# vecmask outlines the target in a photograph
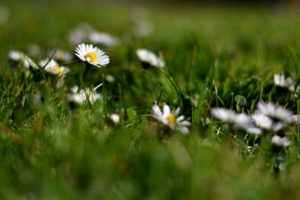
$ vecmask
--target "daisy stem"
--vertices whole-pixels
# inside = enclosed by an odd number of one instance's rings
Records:
[[[90,68],[90,65],[87,63],[85,63],[85,69],[83,74],[80,80],[80,85],[79,90],[83,88],[82,87],[84,86],[84,83],[83,82]]]
[[[82,79],[83,81],[88,72],[91,67],[90,64],[86,63],[85,64],[85,70],[82,77]]]

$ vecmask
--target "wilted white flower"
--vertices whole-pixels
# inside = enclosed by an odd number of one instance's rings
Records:
[[[14,51],[10,51],[9,54],[9,58],[14,61],[21,62],[23,63],[26,68],[29,68],[30,66],[29,62],[25,59],[26,55],[22,52],[21,51],[17,51],[13,50]]]
[[[77,86],[73,86],[71,89],[71,93],[67,95],[68,100],[74,102],[78,104],[82,104],[88,100],[92,104],[94,104],[95,101],[99,99],[100,100],[102,101],[103,99],[102,95],[96,92],[96,90],[103,84],[101,84],[97,86],[92,90],[88,88],[82,89],[79,92],[79,87]]]
[[[236,114],[234,111],[224,108],[214,108],[211,110],[211,114],[216,118],[227,123],[234,123],[235,118]]]
[[[63,66],[59,66],[57,62],[55,60],[51,59],[50,61],[46,59],[46,60],[39,61],[41,62],[39,63],[41,67],[44,67],[44,70],[49,73],[60,76],[63,76],[67,74],[70,70],[69,68]]]
[[[144,49],[139,49],[136,51],[137,55],[141,61],[146,63],[152,66],[157,67],[164,67],[165,65],[165,64],[162,58],[161,58],[157,56],[152,52],[148,50]]]
[[[282,74],[275,74],[274,77],[274,84],[279,87],[286,88],[288,88],[291,92],[295,92],[296,88],[296,82],[290,78],[291,77],[285,78],[286,77]]]
[[[272,143],[278,146],[281,146],[286,147],[290,146],[291,143],[289,139],[288,141],[288,138],[284,137],[281,137],[277,135],[276,135],[272,137]]]
[[[93,90],[91,90],[87,88],[84,90],[80,92],[85,92],[86,95],[88,100],[89,100],[91,104],[94,104],[95,101],[99,99],[99,100],[103,101],[103,99],[102,95],[98,93]]]
[[[58,50],[53,50],[48,53],[49,58],[51,56],[53,56],[53,60],[54,59],[60,62],[68,62],[72,61],[73,56],[72,55],[70,52],[64,51],[60,49],[56,49]]]
[[[114,46],[116,45],[120,43],[118,42],[120,42],[118,38],[107,33],[94,31],[91,33],[90,33],[89,37],[89,41],[96,44],[101,44],[107,46]]]
[[[280,122],[275,122],[269,117],[263,114],[259,113],[256,113],[252,115],[252,118],[256,126],[260,127],[260,128],[277,132],[283,128],[283,124]]]
[[[76,53],[75,55],[83,61],[87,62],[90,64],[101,68],[101,67],[105,66],[110,63],[108,62],[110,61],[108,56],[101,50],[99,48],[92,46],[94,45],[83,44],[79,44],[76,48]]]
[[[261,102],[260,101],[257,105],[258,110],[256,111],[262,114],[270,117],[273,119],[281,120],[282,121],[288,123],[292,123],[293,121],[292,116],[292,112],[287,109],[285,109],[281,106],[276,106],[272,103],[270,103],[270,102],[266,104]]]
[[[174,129],[178,130],[184,134],[188,134],[189,133],[189,129],[186,127],[191,125],[191,123],[183,119],[186,118],[182,115],[178,117],[177,117],[180,111],[180,108],[178,108],[175,112],[171,112],[170,108],[168,105],[164,104],[163,109],[163,113],[160,108],[157,104],[156,104],[152,106],[153,117],[157,120],[163,124],[167,126],[171,129],[174,130]]]

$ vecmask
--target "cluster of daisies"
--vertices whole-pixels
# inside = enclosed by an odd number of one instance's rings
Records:
[[[11,51],[9,54],[9,58],[17,64],[23,64],[27,70],[28,73],[33,70],[40,70],[47,75],[48,74],[58,77],[56,88],[61,87],[63,84],[64,77],[70,72],[70,69],[60,63],[72,61],[73,57],[70,53],[60,50],[56,51],[50,51],[49,55],[52,59],[45,59],[40,61],[38,65],[28,56],[24,53],[19,51]],[[152,108],[153,117],[159,124],[172,131],[177,130],[184,134],[188,134],[191,123],[187,121],[183,115],[179,115],[180,111],[179,107],[176,111],[172,111],[168,105],[164,104],[162,112],[159,106],[156,103]],[[93,66],[100,68],[107,66],[110,62],[110,58],[105,53],[105,52],[91,44],[80,43],[75,49],[75,56],[86,64],[86,70]],[[103,96],[99,93],[97,93],[97,89],[101,87],[102,83],[92,89],[76,85],[71,88],[66,96],[68,101],[72,104],[81,105],[88,102],[93,105],[98,100],[103,101]],[[141,62],[145,65],[160,68],[165,67],[165,63],[162,57],[146,49],[137,49],[136,53]],[[111,124],[118,124],[120,117],[119,115],[114,113],[109,116],[108,118]],[[107,77],[111,79],[114,77]]]
[[[232,125],[235,128],[243,130],[250,134],[259,135],[268,134],[272,134],[272,143],[278,146],[288,147],[291,143],[287,136],[286,132],[289,124],[298,123],[299,120],[297,115],[293,115],[293,113],[287,109],[285,109],[281,106],[277,106],[272,103],[267,103],[259,102],[255,111],[252,115],[248,115],[243,113],[237,113],[232,110],[224,108],[214,108],[210,111],[214,117],[222,121]]]
[[[56,88],[64,86],[64,79],[71,70],[66,65],[74,60],[74,55],[86,64],[86,69],[82,77],[84,77],[87,70],[92,66],[100,68],[107,66],[110,62],[110,58],[106,55],[104,51],[91,44],[87,44],[87,42],[104,46],[115,46],[121,43],[121,40],[117,37],[107,33],[98,31],[88,24],[84,23],[69,32],[69,40],[72,45],[76,45],[75,49],[75,53],[72,53],[58,49],[47,52],[48,59],[41,60],[37,65],[26,53],[19,51],[10,51],[9,58],[14,61],[12,64],[16,66],[21,63],[26,69],[28,74],[32,71],[39,71],[46,75],[50,75],[57,77]],[[293,116],[291,112],[280,106],[276,106],[271,103],[265,104],[261,102],[257,104],[257,109],[251,116],[244,113],[237,113],[232,110],[224,108],[213,108],[211,112],[214,117],[227,123],[231,124],[235,128],[243,130],[249,134],[260,135],[269,132],[273,134],[272,141],[274,144],[287,147],[291,144],[285,133],[285,129],[287,125],[300,120],[297,117]],[[173,112],[168,105],[164,104],[162,110],[158,104],[152,105],[152,117],[161,125],[169,130],[176,130],[188,135],[191,124],[183,115],[179,115],[180,107]],[[71,104],[81,105],[88,102],[93,105],[98,100],[103,102],[103,96],[96,91],[102,86],[102,82],[95,87],[91,88],[86,87],[82,84],[73,86],[68,90],[67,99]],[[155,67],[161,70],[165,67],[165,63],[161,53],[157,54],[147,49],[136,49],[136,55],[145,67]],[[287,89],[296,95],[300,90],[295,81],[280,74],[274,74],[274,84],[278,87]],[[32,55],[40,55],[41,49],[38,45],[30,45],[28,51]],[[109,117],[111,124],[117,124],[120,119],[119,114],[111,114]],[[114,80],[114,76],[107,76],[106,79],[109,83]],[[139,23],[139,27],[146,26]],[[140,35],[147,34],[140,31]]]

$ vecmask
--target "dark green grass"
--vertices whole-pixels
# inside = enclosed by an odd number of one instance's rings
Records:
[[[260,145],[251,150],[247,148],[255,138],[251,136],[245,139],[245,132],[232,130],[218,121],[213,120],[209,112],[211,107],[227,107],[241,112],[252,113],[258,101],[263,100],[280,104],[292,110],[296,114],[300,109],[300,100],[287,92],[279,93],[272,83],[273,73],[283,73],[299,81],[300,19],[297,8],[284,8],[258,9],[250,8],[154,7],[150,8],[148,18],[155,28],[153,35],[143,39],[136,39],[131,32],[132,25],[131,14],[133,9],[129,6],[112,6],[88,3],[84,4],[39,4],[7,4],[11,13],[9,22],[1,27],[0,36],[0,55],[1,59],[0,88],[0,199],[283,199],[299,199],[300,180],[299,175],[299,132],[297,126],[288,131],[293,143],[289,149],[276,153],[272,147],[269,136],[262,137]],[[21,66],[16,69],[10,68],[10,62],[7,58],[8,51],[13,49],[26,50],[27,45],[33,43],[39,44],[44,50],[60,48],[74,52],[74,47],[70,46],[67,40],[67,35],[70,29],[75,27],[79,22],[89,22],[97,29],[112,33],[122,38],[123,42],[120,46],[103,49],[112,58],[109,67],[102,69],[93,68],[86,77],[86,85],[95,85],[105,82],[99,91],[104,95],[104,101],[71,109],[66,99],[65,89],[53,89],[50,79],[38,82],[25,75],[25,69]],[[159,102],[165,102],[173,108],[183,106],[182,112],[192,121],[191,133],[188,137],[174,131],[171,137],[161,139],[157,137],[149,118],[150,108],[163,92]],[[166,62],[166,76],[155,69],[143,69],[135,54],[136,48],[147,48],[163,55]],[[65,88],[78,84],[80,75],[84,70],[84,64],[79,62],[68,65],[72,71],[65,81]],[[120,113],[121,121],[119,125],[112,127],[106,124],[106,118],[111,113]],[[105,73],[115,76],[115,82],[107,83],[102,78]],[[282,158],[281,171],[276,170],[278,157]],[[32,57],[36,62],[45,56]],[[168,78],[175,82],[176,91]]]

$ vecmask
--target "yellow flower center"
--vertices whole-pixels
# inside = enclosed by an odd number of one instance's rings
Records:
[[[87,53],[84,57],[90,62],[96,62],[98,59],[97,55],[95,54],[97,53],[91,52]]]
[[[174,124],[176,124],[176,118],[174,114],[169,114],[166,118],[170,124],[176,125]]]
[[[55,73],[59,75],[62,75],[62,72],[60,68],[61,67],[55,66],[54,67],[53,66],[51,70]]]

